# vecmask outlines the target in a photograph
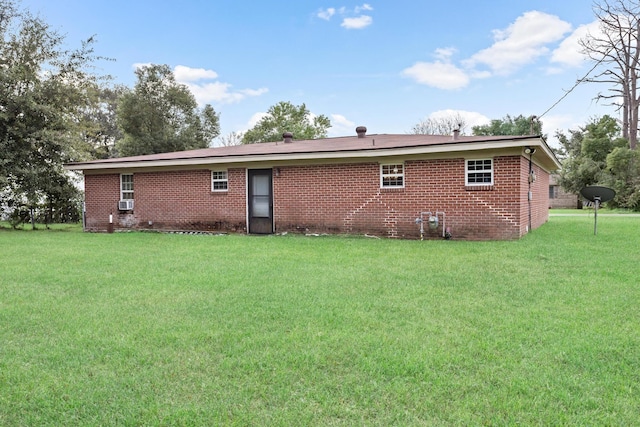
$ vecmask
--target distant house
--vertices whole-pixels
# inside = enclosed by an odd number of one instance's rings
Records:
[[[284,141],[74,163],[66,165],[67,169],[83,171],[85,195],[85,231],[126,230],[196,230],[258,234],[289,232],[366,234],[395,238],[428,238],[452,237],[456,239],[516,239],[545,223],[548,218],[550,173],[561,166],[543,138],[536,136],[455,136],[366,134],[366,128],[358,127],[357,136],[295,141],[291,134],[284,134]]]
[[[582,205],[577,194],[573,194],[566,191],[558,184],[559,176],[556,174],[550,174],[549,191],[549,208],[568,208],[572,209],[581,208]]]

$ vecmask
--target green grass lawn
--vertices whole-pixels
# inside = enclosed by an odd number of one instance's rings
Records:
[[[599,218],[597,236],[593,236],[593,217],[551,217],[549,223],[517,241],[491,242],[379,240],[359,237],[223,236],[137,233],[93,234],[78,232],[78,227],[30,231],[0,230],[0,425],[346,425],[635,425],[640,413],[640,218],[620,216]]]

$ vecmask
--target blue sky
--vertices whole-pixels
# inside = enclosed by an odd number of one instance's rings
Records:
[[[407,133],[420,120],[458,110],[471,126],[510,114],[541,115],[593,66],[581,57],[576,40],[593,26],[594,17],[589,0],[405,1],[246,1],[183,0],[177,3],[145,0],[23,0],[21,4],[64,34],[70,48],[93,35],[97,36],[96,53],[115,60],[98,62],[99,72],[114,76],[114,82],[134,86],[136,64],[158,63],[171,65],[178,79],[189,86],[200,103],[210,103],[220,115],[223,136],[250,128],[269,107],[283,100],[306,105],[315,114],[326,114],[333,124],[329,136],[352,135],[357,125],[367,126],[369,133]],[[607,88],[593,84],[580,86],[543,117],[543,131],[551,136],[558,130],[574,129],[596,116],[616,113],[611,107],[597,104],[591,99]]]

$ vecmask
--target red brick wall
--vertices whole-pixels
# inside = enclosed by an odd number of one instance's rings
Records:
[[[494,158],[494,186],[465,187],[465,159],[405,161],[405,189],[379,189],[380,168],[379,163],[281,167],[279,176],[274,177],[274,211],[276,231],[333,232],[366,233],[390,237],[417,238],[421,235],[415,221],[421,212],[444,212],[444,221],[454,238],[475,239],[508,239],[522,237],[528,226],[528,160],[515,156]],[[533,229],[545,222],[548,214],[544,208],[548,202],[548,188],[543,189],[546,173],[536,167],[539,178],[534,184],[534,196],[532,208]],[[438,229],[434,231],[425,226],[427,238],[442,236],[442,215]]]
[[[339,233],[370,234],[388,237],[420,238],[420,228],[415,222],[422,212],[444,212],[437,229],[432,230],[424,223],[425,238],[442,238],[443,225],[450,229],[453,239],[516,239],[527,232],[529,221],[528,190],[529,160],[519,156],[494,157],[494,186],[465,187],[465,159],[405,160],[405,189],[380,189],[380,167],[377,162],[327,165],[280,166],[273,179],[274,201],[274,220],[276,232]],[[229,192],[211,192],[211,175],[209,170],[134,173],[135,210],[123,214],[116,209],[119,196],[119,174],[85,176],[87,230],[107,230],[109,212],[113,212],[115,228],[246,231],[246,170],[242,168],[229,169]],[[543,224],[548,218],[548,174],[534,165],[537,179],[532,185],[531,222],[534,229]]]
[[[537,166],[533,165],[535,176],[535,180],[531,188],[533,196],[532,205],[532,229],[536,229],[548,221],[549,197],[549,174]]]
[[[103,231],[107,230],[110,214],[114,214],[114,222],[118,212],[117,207],[117,203],[120,197],[120,178],[119,174],[109,174],[107,175],[85,175],[84,181],[86,219],[85,229],[92,231]]]
[[[172,171],[164,172],[134,172],[134,210],[130,212],[118,212],[117,205],[120,195],[120,174],[85,175],[86,221],[86,229],[94,231],[103,231],[107,229],[109,214],[113,213],[114,229],[126,229],[203,230],[246,231],[246,188],[245,169],[228,169],[229,189],[225,192],[211,192],[211,170]]]

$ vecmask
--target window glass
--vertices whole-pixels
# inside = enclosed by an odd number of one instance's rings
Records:
[[[393,188],[404,187],[404,165],[401,163],[397,164],[381,164],[381,187],[386,188]]]
[[[466,185],[493,185],[493,176],[492,159],[482,159],[480,160],[466,160]]]
[[[252,183],[253,181],[253,186],[252,190],[254,195],[261,195],[259,196],[269,195],[269,177],[265,175],[258,175],[253,178]]]
[[[257,175],[252,178],[252,216],[257,217],[269,217],[270,209],[270,181],[269,176]]]
[[[133,193],[133,174],[121,174],[120,177],[121,191],[121,195],[120,200],[129,200],[134,198]]]
[[[212,171],[212,191],[228,191],[228,176],[227,171]]]

